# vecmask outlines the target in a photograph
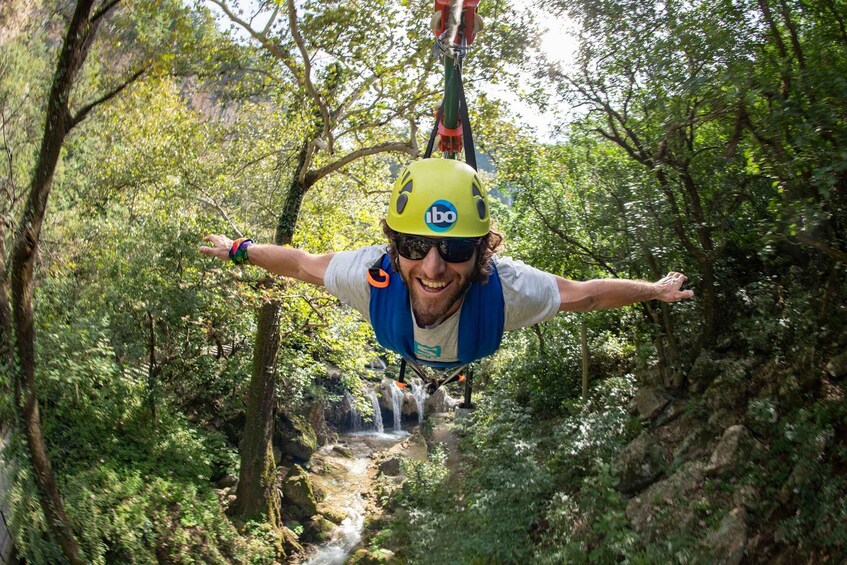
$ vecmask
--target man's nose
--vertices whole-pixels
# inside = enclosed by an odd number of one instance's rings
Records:
[[[435,278],[446,270],[446,263],[440,255],[435,245],[433,245],[427,254],[422,260],[421,267],[424,273],[430,278]]]

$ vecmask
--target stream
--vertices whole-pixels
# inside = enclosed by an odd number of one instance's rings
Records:
[[[300,563],[310,565],[342,565],[360,541],[368,506],[365,498],[371,487],[378,470],[371,463],[374,455],[389,449],[410,437],[410,433],[402,430],[387,433],[380,431],[361,431],[342,434],[338,443],[323,446],[313,457],[313,471],[310,475],[313,485],[325,494],[323,503],[346,512],[347,516],[334,533],[331,540],[314,548]],[[345,453],[346,448],[352,455]]]

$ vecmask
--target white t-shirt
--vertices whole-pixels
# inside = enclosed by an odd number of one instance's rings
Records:
[[[557,285],[554,276],[512,259],[495,255],[493,259],[497,268],[503,291],[505,307],[504,330],[508,331],[532,325],[553,317],[559,311],[560,299]],[[324,277],[326,290],[362,314],[369,322],[370,286],[366,279],[367,271],[387,250],[387,246],[371,246],[352,251],[336,253],[330,262]],[[421,328],[416,325],[414,329],[415,355],[423,361],[455,362],[458,358],[458,326],[462,308],[435,327]]]

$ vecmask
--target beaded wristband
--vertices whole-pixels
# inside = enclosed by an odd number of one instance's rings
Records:
[[[234,241],[229,251],[229,256],[232,262],[237,265],[241,265],[249,262],[247,248],[255,242],[251,239],[247,238],[240,238]]]

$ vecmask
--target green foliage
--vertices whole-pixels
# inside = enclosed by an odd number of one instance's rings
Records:
[[[847,514],[843,493],[847,491],[847,480],[844,476],[843,465],[847,458],[847,450],[842,437],[837,437],[836,430],[844,430],[847,425],[847,409],[842,401],[820,400],[809,407],[798,410],[780,422],[777,438],[773,444],[770,456],[762,463],[762,467],[753,469],[754,480],[763,482],[769,496],[760,512],[766,515],[772,512],[778,519],[775,535],[780,542],[790,545],[802,544],[826,554],[843,555],[847,552],[847,537],[844,532],[843,524]]]

